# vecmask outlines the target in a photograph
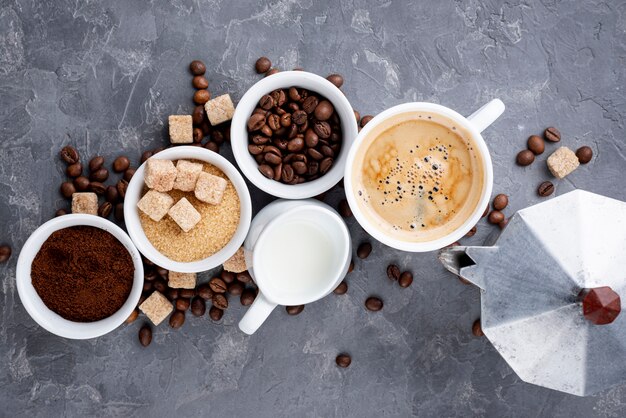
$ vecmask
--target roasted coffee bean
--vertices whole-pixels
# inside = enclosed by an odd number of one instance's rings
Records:
[[[55,217],[64,216],[62,215],[66,215],[69,213],[64,209],[58,209],[55,213]]]
[[[272,114],[267,117],[266,124],[275,132],[283,126],[280,123],[280,117],[276,114]]]
[[[196,297],[192,300],[191,305],[191,314],[197,317],[200,317],[204,315],[206,311],[206,303],[204,299],[200,297]]]
[[[307,164],[301,161],[296,161],[291,164],[293,168],[294,172],[298,175],[302,175],[306,173],[308,168],[307,169]]]
[[[202,129],[198,128],[193,128],[193,142],[196,143],[200,143],[204,137],[204,133],[203,133]]]
[[[302,106],[302,108],[306,114],[312,114],[317,106],[319,102],[318,98],[315,96],[309,96],[303,101]]]
[[[467,237],[471,237],[475,235],[477,231],[477,226],[475,226],[471,228],[470,231],[467,232],[465,236]]]
[[[175,308],[180,311],[185,311],[189,309],[190,303],[190,299],[186,298],[176,298]]]
[[[236,279],[243,283],[253,283],[253,281],[248,271],[243,271],[245,272],[237,273],[236,275]]]
[[[202,61],[198,60],[193,60],[190,64],[189,68],[190,68],[191,73],[195,75],[201,75],[205,74],[206,70],[206,66],[205,65]]]
[[[89,177],[90,181],[95,182],[100,182],[100,183],[104,182],[108,179],[109,175],[109,171],[105,168],[101,168],[91,172]]]
[[[259,106],[263,109],[266,110],[270,110],[274,105],[274,100],[271,95],[265,94],[267,95],[262,96],[259,102]]]
[[[167,298],[171,301],[174,301],[178,299],[179,297],[179,290],[175,288],[169,288],[166,290],[166,294]]]
[[[350,207],[346,199],[342,199],[339,203],[338,209],[340,214],[343,218],[348,218],[352,216],[352,212]]]
[[[259,171],[266,177],[273,180],[274,172],[272,168],[272,167],[266,164],[263,164],[259,166]]]
[[[337,88],[341,88],[342,84],[343,86],[344,81],[343,77],[339,74],[331,74],[329,75],[325,78],[337,87]]]
[[[214,293],[225,293],[227,290],[227,286],[225,282],[220,278],[218,277],[214,277],[209,281],[209,285],[211,289]]]
[[[166,282],[162,278],[158,278],[153,281],[153,285],[155,289],[161,293],[165,293],[165,292],[167,288]]]
[[[214,321],[219,321],[222,317],[224,312],[223,310],[216,307],[217,306],[212,306],[209,310],[209,317]]]
[[[363,127],[372,120],[374,116],[370,115],[366,115],[362,117],[360,122],[360,126]]]
[[[152,157],[153,153],[152,151],[144,151],[142,154],[141,159],[140,157],[140,162],[143,163],[151,157]]]
[[[100,156],[96,156],[91,159],[89,163],[89,168],[90,172],[93,172],[98,170],[103,167],[104,161],[104,157]]]
[[[252,137],[252,143],[255,145],[263,145],[268,143],[269,141],[270,143],[270,138],[266,137],[262,135],[255,135],[253,136]]]
[[[496,195],[493,201],[492,205],[494,209],[500,211],[504,209],[505,209],[508,204],[508,196],[504,194],[499,194],[497,195]]]
[[[140,328],[138,336],[140,344],[144,347],[146,347],[151,344],[152,338],[152,331],[150,325],[146,324],[145,324]]]
[[[543,153],[545,149],[545,144],[544,140],[540,137],[536,135],[532,135],[528,138],[527,145],[528,149],[534,153],[535,155],[539,155]]]
[[[272,68],[265,73],[265,77],[267,77],[277,73],[280,71],[278,68]]]
[[[494,211],[491,211],[488,217],[488,219],[489,223],[494,224],[498,224],[503,221],[505,217],[503,213],[497,210],[492,210]]]
[[[480,318],[476,320],[475,320],[472,326],[472,334],[477,337],[482,337],[484,334],[482,330],[482,328]]]
[[[500,223],[499,221],[498,226],[501,228],[499,229],[504,229],[508,224],[508,219],[504,218],[506,219],[503,219]]]
[[[209,85],[208,80],[202,75],[197,75],[193,77],[192,82],[193,87],[197,89],[207,89]]]
[[[119,198],[123,200],[125,199],[125,195],[128,187],[128,182],[122,179],[117,182],[116,187],[118,192]]]
[[[113,205],[108,201],[101,204],[98,209],[98,215],[104,218],[108,218],[110,215],[113,209]]]
[[[209,150],[216,153],[219,152],[219,148],[218,144],[213,141],[209,141],[205,143],[204,147]]]
[[[169,322],[170,326],[175,329],[179,328],[184,324],[185,320],[185,316],[184,312],[177,310],[170,316]]]
[[[211,97],[210,92],[205,89],[201,89],[203,90],[198,90],[194,93],[193,98],[194,103],[198,105],[202,105],[209,101]]]
[[[179,289],[179,296],[184,298],[188,298],[190,299],[196,295],[196,293],[195,289]]]
[[[551,142],[559,142],[561,139],[561,134],[559,130],[557,128],[553,127],[549,127],[544,131],[544,135],[545,139]]]
[[[308,117],[306,112],[302,110],[298,110],[292,114],[292,122],[296,124],[297,125],[301,125],[305,123],[306,122]]]
[[[307,130],[304,135],[304,139],[306,146],[311,148],[317,146],[317,145],[319,141],[319,137],[318,136],[313,129],[309,128]]]
[[[289,315],[294,316],[300,314],[304,309],[304,305],[299,305],[295,306],[286,306],[286,311]]]
[[[363,242],[358,246],[357,251],[357,256],[361,259],[366,259],[370,254],[372,250],[372,245],[368,242]]]
[[[535,156],[532,151],[528,150],[522,150],[517,154],[516,161],[518,165],[523,166],[527,166],[533,163],[535,159]]]
[[[555,189],[554,184],[549,181],[543,181],[539,186],[537,190],[538,195],[542,197],[546,197],[552,195]]]
[[[401,272],[398,266],[393,264],[392,264],[387,267],[387,277],[391,280],[397,280],[400,278]]]
[[[360,123],[360,119],[361,119],[360,113],[356,110],[353,110],[357,125],[361,124]]]
[[[282,127],[290,127],[292,123],[292,114],[288,113],[283,113],[280,117],[280,123]]]
[[[194,109],[192,113],[192,121],[193,125],[199,126],[203,121],[205,116],[205,111],[203,106],[201,105],[197,105]]]
[[[377,312],[375,311],[380,311],[383,307],[383,302],[380,298],[376,297],[369,297],[365,302],[365,307],[370,311]]]
[[[239,281],[235,281],[227,285],[227,290],[230,295],[237,296],[241,295],[244,289],[244,285],[240,282]]]
[[[354,271],[354,269],[355,265],[353,260],[351,260],[349,264],[348,271],[348,273],[352,273],[350,272]]]
[[[222,270],[222,272],[220,274],[220,278],[227,284],[229,284],[233,282],[236,278],[236,277],[235,273],[224,270]]]
[[[162,267],[157,266],[156,269],[157,274],[164,279],[167,279],[169,274],[169,271],[166,269]]]
[[[82,192],[83,192],[89,189],[90,184],[89,179],[83,176],[78,176],[80,177],[75,178],[73,182],[74,185],[77,191]]]
[[[592,149],[588,146],[582,146],[576,151],[576,155],[578,159],[581,164],[586,164],[590,162],[593,156],[593,153]]]
[[[332,132],[332,130],[330,126],[327,122],[323,121],[316,121],[313,125],[314,132],[319,136],[317,137],[324,139],[329,138]]]
[[[333,164],[333,159],[329,157],[328,157],[326,158],[325,158],[320,162],[319,169],[320,174],[324,174],[328,172],[332,166]]]
[[[310,148],[307,150],[307,154],[312,158],[315,160],[320,160],[324,158],[323,154],[316,149],[312,148]]]
[[[69,165],[70,164],[75,164],[79,162],[79,154],[78,152],[74,147],[70,146],[66,146],[61,149],[60,154],[62,160]]]
[[[334,153],[335,154],[331,147],[327,145],[322,145],[322,146],[320,149],[323,155],[327,157],[334,157]]]
[[[336,294],[341,295],[345,294],[346,293],[348,289],[348,285],[346,281],[344,280],[335,288],[333,292]]]
[[[9,245],[3,244],[5,245],[0,245],[0,263],[4,263],[8,261],[12,253],[12,249]]]
[[[413,280],[413,276],[411,272],[405,271],[400,276],[398,280],[398,284],[403,288],[409,287],[412,284]]]
[[[114,171],[118,173],[123,172],[129,168],[130,166],[130,160],[125,156],[118,156],[114,161],[112,166]]]
[[[281,163],[282,160],[280,156],[274,153],[270,152],[266,152],[264,155],[264,161],[272,165],[276,165]],[[274,173],[272,170],[272,178],[274,177]]]
[[[117,221],[122,222],[124,221],[124,204],[122,203],[118,203],[115,205],[114,212],[114,216]]]
[[[132,323],[137,319],[139,315],[139,311],[138,309],[134,309],[129,316],[125,321],[126,324],[128,324]]]
[[[264,146],[262,145],[257,145],[252,144],[248,145],[248,150],[251,155],[257,155],[262,154],[264,150]]]
[[[265,126],[265,116],[260,114],[253,114],[249,119],[247,123],[247,127],[249,131],[255,131],[259,130],[263,127]]]
[[[320,121],[325,121],[330,118],[334,111],[334,107],[330,102],[326,100],[321,100],[317,106],[314,111],[314,117]]]
[[[73,197],[71,196],[76,192],[76,188],[72,182],[67,181],[62,183],[60,188],[60,192],[62,196],[69,199]]]
[[[203,284],[201,285],[197,288],[198,297],[199,296],[206,300],[211,300],[214,294],[207,282]]]
[[[82,170],[83,168],[81,163],[77,162],[77,163],[72,164],[67,167],[66,172],[67,176],[70,177],[74,178],[79,176],[82,174]]]
[[[244,306],[250,306],[254,301],[256,297],[256,292],[251,289],[244,289],[241,295],[240,299],[240,303]]]
[[[113,204],[117,203],[117,202],[119,198],[119,194],[117,188],[114,186],[107,186],[106,188],[105,195],[105,199],[109,202]]]
[[[290,165],[288,164],[283,166],[282,170],[281,179],[284,183],[289,183],[294,180],[295,175],[294,168]]]
[[[289,141],[287,145],[287,150],[290,152],[295,153],[299,152],[304,148],[305,144],[304,140],[302,137],[298,136]]]
[[[258,59],[255,64],[255,69],[258,74],[262,74],[265,73],[270,70],[271,66],[271,62],[268,57],[263,56]]]
[[[337,366],[341,368],[345,368],[349,367],[351,363],[351,356],[345,353],[341,353],[343,354],[339,354],[336,358],[336,362]]]
[[[228,301],[224,295],[222,294],[214,294],[212,301],[213,306],[214,306],[222,310],[224,310],[228,308]]]

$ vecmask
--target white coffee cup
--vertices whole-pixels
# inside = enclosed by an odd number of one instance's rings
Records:
[[[493,186],[493,169],[489,151],[485,142],[481,135],[482,131],[492,124],[504,111],[505,107],[502,101],[494,99],[466,118],[455,111],[444,106],[431,103],[419,102],[402,104],[391,108],[377,115],[363,128],[352,145],[347,159],[344,180],[346,196],[353,214],[362,227],[372,236],[379,241],[391,247],[410,252],[423,252],[437,250],[453,243],[461,238],[477,223],[489,201]],[[482,190],[475,192],[480,194],[479,202],[472,213],[459,227],[436,239],[429,241],[412,242],[401,240],[388,234],[375,225],[362,211],[357,201],[356,191],[353,182],[353,171],[360,168],[355,168],[355,162],[358,151],[364,146],[365,140],[378,125],[398,115],[415,112],[415,114],[426,113],[438,115],[468,132],[483,163],[483,175]]]
[[[351,242],[349,232],[343,220],[336,211],[327,205],[316,200],[308,199],[297,201],[277,200],[262,209],[252,221],[249,234],[244,243],[244,250],[250,274],[259,288],[259,293],[255,300],[239,323],[239,327],[245,334],[253,334],[268,317],[277,305],[295,306],[311,303],[324,297],[334,290],[347,274],[351,257]],[[305,265],[301,264],[291,250],[307,255]],[[319,251],[305,252],[316,244],[322,242],[326,243]],[[312,273],[318,267],[325,272],[318,274]],[[289,271],[292,275],[285,280],[285,271]],[[289,249],[285,254],[280,247]],[[290,239],[298,240],[291,244]]]

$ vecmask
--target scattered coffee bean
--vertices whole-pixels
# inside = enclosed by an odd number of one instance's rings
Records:
[[[12,251],[11,247],[5,244],[0,246],[0,263],[4,263],[8,261],[11,257]]]
[[[169,322],[170,326],[175,329],[179,328],[184,324],[185,320],[185,316],[184,312],[177,310],[170,316]]]
[[[213,298],[212,299],[212,304],[216,307],[222,310],[224,310],[228,308],[228,301],[224,295],[222,294],[214,294]]]
[[[176,298],[175,308],[180,311],[185,311],[189,309],[190,303],[190,299],[186,298]]]
[[[139,311],[138,309],[134,309],[126,320],[125,323],[128,324],[132,323],[137,319],[139,315]]]
[[[149,281],[145,281],[143,285],[143,291],[144,293],[148,293],[152,291],[153,289],[153,283]]]
[[[372,250],[372,245],[368,242],[364,242],[359,245],[357,249],[357,256],[361,259],[366,259],[370,254]]]
[[[79,159],[79,154],[77,150],[73,147],[71,146],[66,146],[61,149],[60,154],[61,157],[65,163],[69,165],[72,164],[78,163],[80,158]]]
[[[66,173],[68,177],[70,177],[74,178],[80,176],[82,173],[82,168],[83,170],[82,164],[78,162],[70,165],[66,168]]]
[[[190,299],[196,295],[196,293],[195,289],[179,289],[179,297],[185,298],[189,298]]]
[[[119,198],[119,194],[117,188],[114,186],[107,186],[105,193],[105,197],[107,201],[113,204],[117,203],[117,202]]]
[[[170,301],[174,301],[178,299],[180,295],[179,294],[179,290],[175,288],[168,288],[166,292],[166,296]]]
[[[146,347],[151,344],[152,338],[152,331],[150,325],[146,324],[145,324],[140,328],[139,333],[139,340],[140,344],[144,347]]]
[[[488,215],[490,208],[488,203],[482,215],[481,214],[481,218],[482,218]]]
[[[375,311],[380,311],[383,307],[383,302],[380,298],[374,297],[369,297],[365,302],[365,307],[370,311],[377,312]]]
[[[55,213],[55,217],[64,216],[62,215],[66,215],[69,213],[64,209],[58,209]]]
[[[536,135],[532,135],[528,138],[527,143],[527,148],[536,155],[539,155],[543,153],[545,149],[545,144],[544,140],[540,137]]]
[[[142,163],[143,163],[151,157],[152,157],[153,153],[152,151],[144,151],[142,154],[140,161]]]
[[[118,203],[115,205],[114,212],[114,216],[117,221],[122,222],[124,221],[124,204],[122,203]]]
[[[251,289],[244,289],[244,290],[241,295],[240,300],[241,304],[244,306],[250,306],[254,301],[256,297],[256,293]]]
[[[126,170],[130,167],[130,161],[127,157],[123,156],[120,156],[115,159],[113,163],[113,170],[118,173],[122,172]]]
[[[355,117],[357,125],[360,125],[360,121],[361,117],[359,112],[357,110],[353,110]]]
[[[475,320],[472,326],[472,334],[477,337],[480,337],[484,335],[481,324],[480,318],[476,320]]]
[[[167,285],[164,279],[160,278],[153,280],[153,285],[154,289],[155,289],[161,293],[165,293],[166,289],[167,289]]]
[[[544,135],[545,139],[551,142],[558,142],[561,140],[561,136],[560,132],[557,128],[551,127],[549,127],[544,131]]]
[[[76,192],[76,188],[72,182],[67,181],[62,183],[60,188],[60,192],[62,196],[69,199],[72,198],[72,194]]]
[[[268,72],[270,69],[272,64],[268,57],[263,56],[258,59],[255,64],[255,69],[258,74],[262,74]]]
[[[220,278],[219,277],[215,277],[211,279],[210,278],[209,285],[211,290],[215,293],[225,293],[227,290],[227,286],[225,282]]]
[[[100,156],[96,156],[91,159],[89,163],[89,171],[92,172],[96,171],[103,167],[104,161],[104,157]]]
[[[475,235],[477,231],[477,227],[476,225],[470,229],[471,230],[467,232],[465,236],[467,237],[471,237]]]
[[[552,182],[548,181],[543,181],[539,186],[537,190],[537,192],[539,196],[544,197],[550,196],[554,192],[555,188]]]
[[[214,321],[219,321],[222,317],[224,312],[223,310],[216,307],[217,306],[212,306],[209,310],[209,317]]]
[[[496,195],[493,201],[492,205],[494,209],[500,211],[506,208],[508,204],[508,196],[504,194],[500,194]]]
[[[100,196],[104,195],[106,192],[106,187],[103,183],[94,181],[89,183],[89,190],[94,193],[95,193]]]
[[[205,118],[205,111],[204,106],[200,105],[196,105],[192,113],[192,121],[193,125],[197,126],[201,125]]]
[[[329,81],[333,84],[338,88],[341,88],[344,82],[344,81],[343,77],[339,74],[331,74],[326,77],[328,81]]]
[[[339,354],[336,358],[336,365],[342,368],[346,368],[349,367],[351,363],[351,359],[350,355],[343,353]]]
[[[240,282],[239,281],[235,281],[227,285],[229,295],[237,296],[241,295],[244,289],[244,285]]]
[[[201,75],[205,74],[206,70],[206,67],[204,63],[200,60],[193,60],[190,64],[190,70],[193,75]]]
[[[124,172],[123,179],[126,180],[128,182],[130,182],[136,171],[136,169],[134,168],[129,168]]]
[[[503,213],[497,210],[492,210],[494,211],[491,211],[488,217],[488,219],[489,223],[494,224],[498,224],[503,221],[505,217]]]
[[[229,284],[233,282],[236,278],[235,273],[229,272],[225,270],[222,270],[221,274],[220,272],[220,278],[227,284]]]
[[[219,146],[213,141],[209,141],[203,146],[207,149],[214,152],[219,152]]]
[[[409,287],[412,284],[413,280],[413,276],[411,272],[406,271],[401,274],[399,279],[398,280],[398,284],[403,288]]]
[[[205,283],[201,285],[197,288],[198,297],[199,296],[205,300],[211,300],[214,294],[210,287],[208,283]]]
[[[197,105],[202,105],[209,101],[211,97],[211,96],[208,90],[204,89],[202,90],[197,90],[194,94],[193,99],[194,103],[199,104]]]
[[[500,223],[499,221],[498,226],[501,228],[499,229],[504,229],[508,224],[509,220],[505,218],[506,219],[503,219]]]
[[[251,283],[253,282],[252,278],[248,272],[249,271],[243,271],[245,272],[237,273],[236,275],[236,279],[241,282],[244,283]]]
[[[299,305],[295,306],[286,306],[286,311],[289,315],[294,316],[300,314],[304,309],[304,305]]]
[[[345,218],[349,218],[353,215],[350,207],[346,199],[342,199],[339,203],[339,207],[338,207],[340,215]]]
[[[370,115],[366,115],[362,117],[360,122],[360,126],[363,127],[372,120],[374,116]]]
[[[207,89],[209,85],[208,80],[202,75],[197,75],[193,77],[192,82],[193,87],[197,89]]]
[[[98,215],[106,219],[107,218],[109,217],[113,209],[113,207],[111,203],[107,201],[101,204],[98,209]]]
[[[400,278],[401,272],[398,266],[393,264],[390,264],[387,268],[387,277],[391,280],[397,280]]]
[[[351,260],[349,264],[348,270],[348,274],[352,272],[354,269],[355,265],[353,260]]]
[[[128,186],[128,182],[125,180],[121,179],[116,183],[116,188],[118,192],[119,198],[124,201]]]
[[[265,77],[266,77],[270,76],[279,72],[279,69],[275,68],[272,68],[265,73]]]
[[[75,178],[73,182],[74,185],[77,191],[82,192],[83,192],[89,189],[89,187],[90,183],[88,178],[83,176],[78,176],[80,177]]]
[[[91,172],[89,177],[90,181],[95,182],[100,182],[100,183],[104,182],[108,179],[109,175],[109,171],[105,168],[100,168],[96,170]]]
[[[521,151],[517,154],[516,161],[518,165],[523,166],[527,166],[533,163],[535,158],[533,152],[527,149]]]
[[[344,280],[335,288],[333,292],[336,294],[341,295],[345,294],[346,293],[348,289],[348,285],[346,281]]]
[[[204,315],[206,311],[206,304],[204,299],[200,297],[196,297],[192,300],[191,305],[191,314],[197,317],[200,317]]]
[[[593,156],[593,153],[592,149],[588,146],[582,146],[576,151],[576,155],[578,159],[581,164],[586,164],[590,162]]]

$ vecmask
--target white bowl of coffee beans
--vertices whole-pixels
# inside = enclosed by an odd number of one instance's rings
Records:
[[[234,156],[243,174],[258,188],[274,196],[291,199],[301,199],[313,197],[330,189],[342,179],[349,148],[359,132],[353,110],[344,94],[332,83],[323,77],[303,71],[288,71],[273,74],[258,82],[247,91],[238,104],[231,125],[231,142]]]

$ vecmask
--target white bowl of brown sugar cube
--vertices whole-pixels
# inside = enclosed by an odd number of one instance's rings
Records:
[[[215,152],[200,147],[188,146],[178,146],[159,152],[139,167],[128,186],[124,204],[125,223],[129,234],[139,251],[147,258],[156,264],[171,271],[183,273],[195,273],[209,270],[222,264],[234,255],[240,248],[249,230],[252,213],[252,206],[249,191],[242,176],[230,162]]]

